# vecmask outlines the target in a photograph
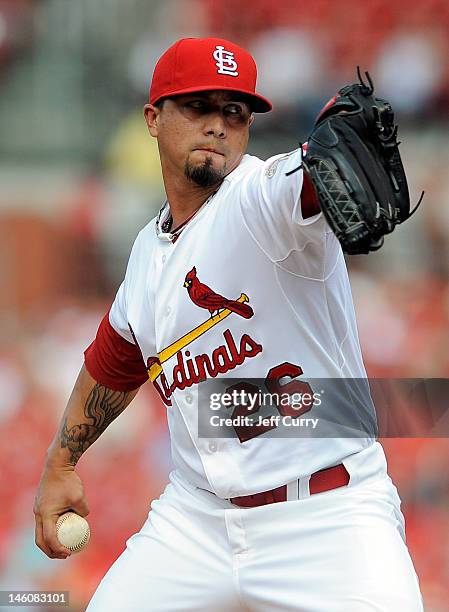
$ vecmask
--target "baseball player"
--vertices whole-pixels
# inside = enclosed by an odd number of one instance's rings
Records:
[[[320,211],[322,188],[304,172],[304,148],[263,161],[245,153],[254,113],[271,111],[271,103],[256,91],[256,65],[248,51],[225,39],[187,39],[179,40],[163,54],[156,65],[144,114],[149,133],[157,139],[167,200],[156,218],[140,231],[133,246],[124,279],[85,356],[85,361],[50,449],[35,502],[36,543],[50,558],[65,558],[70,554],[56,539],[55,522],[67,508],[87,516],[88,506],[75,466],[80,457],[132,400],[149,377],[166,405],[175,468],[164,494],[152,503],[148,519],[104,577],[88,607],[89,612],[250,610],[259,611],[299,610],[307,612],[422,611],[418,581],[405,543],[404,524],[398,494],[388,475],[384,451],[373,435],[334,437],[302,436],[276,437],[280,419],[240,426],[243,404],[226,408],[235,436],[199,436],[200,420],[207,412],[200,383],[230,379],[264,379],[270,392],[313,392],[312,379],[365,379],[347,271],[339,239]],[[295,413],[292,405],[277,405],[278,414],[295,422],[300,414],[312,418],[317,407],[308,403]],[[263,411],[258,404],[251,406],[252,417]]]

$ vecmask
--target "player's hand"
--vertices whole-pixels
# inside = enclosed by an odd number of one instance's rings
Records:
[[[73,466],[58,467],[47,465],[44,470],[37,490],[33,509],[35,516],[35,541],[37,546],[49,557],[53,559],[65,559],[72,553],[59,543],[56,534],[56,523],[59,516],[67,511],[71,510],[84,517],[90,514],[82,483]]]

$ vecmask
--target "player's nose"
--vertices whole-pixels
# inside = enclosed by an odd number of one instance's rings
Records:
[[[211,135],[217,138],[224,138],[226,135],[226,126],[225,119],[221,112],[215,112],[213,113],[209,113],[207,116],[204,127],[204,131],[206,135]]]

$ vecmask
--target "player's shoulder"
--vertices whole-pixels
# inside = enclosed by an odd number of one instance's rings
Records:
[[[262,167],[264,163],[264,161],[258,157],[250,154],[245,154],[242,158],[239,165],[230,173],[226,176],[225,180],[231,183],[235,183],[239,181],[244,177]]]
[[[130,258],[134,258],[142,253],[146,253],[152,249],[156,241],[157,235],[156,228],[157,216],[148,222],[145,226],[141,228],[136,237],[133,244],[131,251]]]
[[[128,285],[132,285],[142,279],[146,275],[148,268],[148,262],[155,244],[156,238],[156,218],[154,218],[143,227],[138,233],[132,246],[128,260],[126,275]]]
[[[256,156],[247,154],[243,156],[242,160],[237,168],[226,177],[226,180],[234,184],[239,182],[246,178],[258,178],[261,180],[270,180],[274,178],[278,172],[281,174],[282,170],[287,171],[301,168],[301,154],[299,148],[286,153],[276,154],[264,160]]]
[[[135,242],[140,244],[141,243],[148,244],[154,241],[157,237],[157,216],[149,221],[146,225],[141,228],[137,235]]]
[[[302,167],[301,150],[299,147],[289,152],[277,154],[267,159],[264,163],[263,174],[266,179],[270,180],[276,177],[276,175],[281,175],[288,176],[298,170]]]

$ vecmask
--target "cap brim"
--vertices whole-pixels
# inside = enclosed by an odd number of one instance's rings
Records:
[[[265,113],[272,110],[272,104],[269,100],[257,93],[256,93],[238,88],[228,87],[218,87],[215,85],[207,85],[203,86],[200,86],[175,90],[170,92],[164,92],[164,95],[157,98],[150,103],[156,104],[163,99],[175,96],[204,91],[233,91],[245,95],[250,99],[251,109],[254,112],[261,113]]]

